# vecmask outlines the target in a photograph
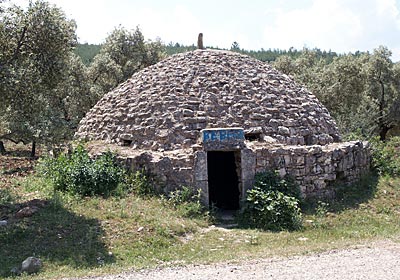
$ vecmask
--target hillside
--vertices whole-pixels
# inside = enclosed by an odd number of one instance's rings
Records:
[[[248,50],[242,49],[237,49],[231,48],[231,50],[239,52],[253,57],[259,60],[266,62],[271,62],[276,60],[279,56],[286,55],[292,58],[297,58],[306,50],[299,50],[292,48],[288,50],[274,49]],[[101,49],[101,45],[91,44],[86,43],[84,44],[78,44],[75,50],[75,53],[80,56],[85,65],[89,65]],[[196,49],[195,45],[188,46],[177,43],[172,43],[172,42],[164,46],[167,55],[171,55],[184,52],[191,51]],[[313,49],[316,53],[318,58],[324,58],[327,62],[331,62],[333,58],[338,56],[337,52],[329,51],[323,51],[319,49]],[[218,48],[212,47],[207,47],[212,49],[216,49]]]

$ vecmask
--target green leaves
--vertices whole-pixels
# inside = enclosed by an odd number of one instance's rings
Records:
[[[0,118],[5,119],[0,125],[3,132],[0,137],[14,140],[27,142],[36,139],[51,139],[54,135],[61,134],[56,128],[60,127],[65,120],[65,114],[63,114],[63,97],[58,96],[56,89],[64,75],[72,48],[76,44],[75,27],[75,22],[67,19],[61,10],[43,1],[31,2],[26,10],[14,6],[4,10],[0,22],[0,48],[1,52],[0,61],[0,93],[1,99]]]
[[[258,228],[266,230],[278,231],[285,230],[296,230],[301,228],[301,214],[297,199],[293,197],[284,194],[278,191],[266,191],[258,187],[255,187],[247,192],[247,197],[239,216],[239,221],[242,225],[253,228]]]
[[[254,187],[262,189],[268,191],[277,191],[293,197],[298,200],[302,199],[300,187],[291,176],[287,175],[281,177],[277,171],[267,171],[263,172],[255,174],[255,180]]]
[[[299,205],[300,192],[299,187],[295,184],[294,180],[288,177],[282,179],[277,172],[272,172],[269,171],[256,174],[254,187],[247,192],[246,200],[244,202],[238,216],[238,220],[241,225],[247,227],[276,231],[287,230],[296,230],[301,228],[302,221],[302,217]]]
[[[316,52],[307,50],[302,53],[298,58],[292,59],[287,56],[279,57],[274,64],[275,67],[287,74],[291,74],[299,82],[303,84],[316,95],[321,102],[325,105],[338,124],[340,131],[346,136],[357,132],[358,137],[368,137],[372,135],[379,135],[381,140],[385,139],[388,131],[400,123],[400,64],[391,62],[391,52],[386,47],[380,46],[371,53],[359,53],[336,56],[332,61],[318,57]]]
[[[33,141],[43,144],[49,147],[70,140],[80,120],[103,95],[127,79],[134,73],[148,66],[157,62],[164,57],[164,51],[160,42],[146,42],[139,28],[129,31],[121,27],[117,28],[112,32],[88,69],[79,58],[73,53],[73,49],[77,42],[75,31],[77,25],[73,20],[69,20],[61,10],[45,1],[38,0],[31,2],[25,10],[19,7],[15,6],[1,10],[0,27],[0,139],[9,139],[16,142],[22,141],[26,143]]]
[[[88,196],[99,195],[108,196],[117,188],[119,184],[125,183],[125,170],[116,163],[115,156],[110,152],[103,154],[96,159],[90,158],[87,152],[81,144],[69,156],[63,154],[58,157],[53,159],[49,158],[42,160],[39,168],[40,174],[51,181],[55,190],[74,193],[83,196]]]
[[[98,55],[96,55],[88,70],[90,80],[93,84],[92,91],[93,95],[100,97],[118,85],[132,76],[136,72],[159,61],[165,56],[164,49],[159,41],[153,42],[145,42],[144,37],[139,28],[129,31],[122,27],[118,27],[108,36]]]
[[[380,174],[384,174],[392,176],[400,176],[400,137],[391,137],[388,141],[384,142],[380,141],[377,137],[370,139],[372,154],[372,162],[374,167]]]

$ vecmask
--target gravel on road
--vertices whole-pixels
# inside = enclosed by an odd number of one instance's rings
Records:
[[[165,267],[147,270],[134,271],[116,275],[112,275],[90,278],[81,278],[80,280],[86,279],[95,280],[136,280],[140,279],[153,280],[158,279],[162,280],[199,279],[216,279],[220,280],[229,279],[272,279],[276,280],[285,279],[359,279],[400,279],[400,244],[387,241],[383,241],[377,243],[340,250],[335,250],[318,254],[299,256],[284,258],[261,259],[241,262],[237,263],[223,263],[207,265],[192,265],[177,267]]]

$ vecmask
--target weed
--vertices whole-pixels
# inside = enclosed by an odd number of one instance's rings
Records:
[[[327,202],[322,201],[318,201],[317,204],[317,208],[316,206],[315,212],[317,217],[322,218],[326,217],[327,213],[328,213],[329,203]]]
[[[286,230],[296,230],[301,228],[301,213],[298,205],[298,201],[294,198],[277,191],[265,191],[257,187],[255,187],[248,191],[246,200],[240,212],[239,211],[238,221],[242,226],[267,230],[277,231]]]
[[[157,194],[156,188],[152,182],[151,174],[147,174],[144,170],[137,170],[137,171],[129,173],[126,180],[126,184],[125,189],[128,193],[130,192],[142,197],[148,197]]]
[[[204,207],[201,202],[201,190],[199,189],[196,191],[190,187],[184,186],[179,189],[170,192],[168,195],[166,200],[168,204],[175,208],[183,217],[192,218],[203,216],[205,214],[207,214]]]
[[[91,159],[88,153],[82,145],[78,145],[71,155],[62,154],[56,158],[46,158],[42,160],[38,169],[41,175],[45,178],[51,181],[55,190],[66,191],[84,196],[100,195],[107,196],[111,194],[125,179],[125,172],[123,168],[118,166],[114,155],[110,152],[105,153],[95,159]]]
[[[262,189],[266,191],[278,191],[284,193],[284,194],[295,198],[301,202],[302,198],[300,187],[296,182],[292,176],[286,175],[283,177],[280,176],[278,171],[266,171],[264,172],[260,172],[255,175],[255,181],[254,186]]]
[[[0,258],[0,277],[8,277],[10,269],[22,261],[21,256],[33,254],[41,258],[46,265],[40,274],[32,278],[37,279],[50,279],[66,277],[74,277],[113,273],[133,267],[137,269],[157,266],[161,264],[204,262],[298,254],[339,248],[377,238],[390,238],[400,235],[400,222],[398,200],[400,179],[382,178],[379,182],[376,195],[357,205],[350,203],[334,215],[330,212],[337,207],[332,201],[329,205],[320,203],[322,211],[312,214],[306,214],[303,219],[307,221],[301,231],[283,232],[260,231],[251,229],[238,229],[222,230],[210,227],[207,217],[185,218],[181,210],[173,206],[177,202],[182,202],[184,197],[189,197],[186,190],[174,194],[174,203],[168,203],[168,198],[150,197],[143,198],[136,195],[130,195],[123,198],[117,197],[91,197],[85,198],[67,193],[55,192],[49,198],[50,204],[28,220],[22,220],[0,229],[1,255],[7,255],[7,258]],[[21,195],[28,191],[22,183]],[[40,177],[33,185],[40,186]]]
[[[0,256],[8,256],[4,258],[0,257],[0,278],[13,277],[10,272],[11,268],[17,266],[26,256],[35,255],[42,259],[44,266],[40,273],[29,277],[29,279],[50,279],[92,277],[97,275],[119,273],[126,270],[194,263],[204,263],[297,255],[343,248],[356,244],[365,244],[372,240],[389,239],[397,241],[400,234],[400,206],[398,200],[400,193],[400,178],[389,176],[379,177],[373,174],[354,186],[343,186],[339,188],[336,200],[322,201],[330,205],[320,203],[320,209],[303,214],[304,225],[300,231],[284,231],[278,232],[238,228],[225,229],[217,226],[211,226],[209,217],[205,214],[190,218],[186,217],[180,207],[186,203],[188,198],[199,195],[195,192],[188,196],[188,189],[172,194],[170,203],[168,197],[148,196],[144,197],[135,193],[128,195],[129,191],[121,187],[123,195],[115,197],[84,197],[68,192],[54,191],[50,183],[42,178],[13,173],[3,175],[1,179],[7,178],[7,188],[0,187],[0,198],[9,205],[4,206],[7,217],[19,210],[20,205],[33,197],[49,201],[46,205],[31,217],[20,219],[10,219],[8,225],[0,228]],[[154,182],[146,177],[150,184]]]
[[[15,198],[13,194],[7,189],[0,189],[0,205],[4,205],[9,204],[15,201]]]
[[[260,245],[260,243],[259,236],[257,235],[251,235],[250,238],[250,244],[253,245]]]
[[[127,204],[126,199],[125,201],[124,199],[120,201],[120,218],[125,219],[123,218],[128,218],[129,216],[126,210],[127,208]]]
[[[298,191],[298,187],[291,178],[281,178],[277,172],[264,172],[256,175],[254,187],[247,192],[247,196],[238,215],[238,221],[242,226],[267,230],[279,231],[284,230],[296,230],[301,228],[301,214],[298,200],[295,196],[300,197]]]
[[[381,174],[386,174],[396,176],[400,175],[400,137],[392,137],[386,142],[381,141],[377,138],[372,138],[370,141],[372,148],[372,161],[373,165],[377,171]]]

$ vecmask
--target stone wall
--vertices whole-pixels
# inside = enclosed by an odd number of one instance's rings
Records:
[[[302,192],[305,196],[334,196],[334,184],[347,184],[355,182],[363,175],[369,171],[370,165],[370,155],[368,142],[353,141],[351,142],[335,143],[323,146],[318,145],[308,146],[285,146],[281,145],[270,147],[253,145],[252,149],[256,155],[255,172],[261,172],[267,169],[272,170],[278,170],[281,175],[289,174],[293,176],[301,186]]]
[[[369,143],[356,141],[332,144],[323,146],[319,145],[305,146],[267,145],[263,143],[245,141],[245,148],[239,150],[241,167],[240,182],[242,196],[252,187],[255,173],[267,170],[278,170],[281,175],[289,174],[295,178],[301,187],[304,196],[312,196],[329,197],[334,195],[335,184],[347,184],[355,182],[363,175],[369,171],[370,164]],[[149,173],[155,175],[158,185],[166,192],[182,186],[191,186],[202,190],[204,203],[208,201],[207,151],[190,149],[166,152],[158,152],[143,150],[133,150],[129,148],[117,147],[120,160],[124,162],[130,170],[145,170]],[[101,150],[110,149],[110,145],[102,145]]]
[[[207,151],[234,151],[242,197],[252,185],[255,173],[267,169],[278,170],[283,175],[287,173],[293,175],[302,187],[304,195],[332,196],[335,182],[347,183],[355,181],[369,168],[368,144],[360,142],[339,143],[340,137],[336,123],[327,110],[313,94],[287,76],[274,69],[269,65],[253,58],[232,52],[211,50],[199,50],[171,56],[154,65],[137,72],[128,80],[104,96],[87,114],[80,123],[76,138],[99,142],[98,151],[115,150],[123,162],[131,169],[144,169],[155,175],[161,187],[166,191],[185,185],[202,189],[207,203],[208,191]]]
[[[92,141],[87,143],[87,147],[90,154],[95,157],[107,151],[111,151],[116,154],[119,162],[126,167],[126,169],[133,171],[143,171],[152,176],[160,190],[167,192],[183,186],[192,186],[194,181],[195,152],[191,149],[183,149],[172,151],[157,152],[140,149],[135,150],[129,147],[123,147],[113,144],[109,144],[99,141]]]

